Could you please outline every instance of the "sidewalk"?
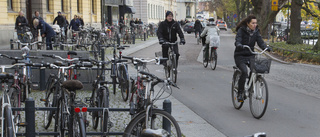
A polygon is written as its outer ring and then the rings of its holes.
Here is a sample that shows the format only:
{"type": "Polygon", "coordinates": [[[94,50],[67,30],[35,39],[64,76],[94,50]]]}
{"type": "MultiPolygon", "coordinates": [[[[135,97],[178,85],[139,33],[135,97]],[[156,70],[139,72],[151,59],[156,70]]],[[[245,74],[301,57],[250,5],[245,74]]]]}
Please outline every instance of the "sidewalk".
{"type": "MultiPolygon", "coordinates": [[[[199,136],[206,137],[224,137],[226,136],[216,129],[206,121],[195,113],[190,109],[172,96],[168,97],[172,103],[172,114],[174,117],[178,122],[181,129],[182,133],[185,137],[195,137],[199,136]]],[[[146,48],[154,44],[158,43],[158,39],[155,37],[153,37],[148,40],[144,42],[140,42],[135,44],[136,45],[130,45],[130,48],[127,49],[123,51],[123,55],[128,55],[140,50],[144,48],[146,48]]],[[[163,100],[156,101],[156,105],[160,108],[162,108],[162,104],[163,100]]],[[[129,73],[136,73],[134,68],[131,66],[129,66],[129,73]]],[[[167,95],[162,95],[165,96],[167,95]]]]}

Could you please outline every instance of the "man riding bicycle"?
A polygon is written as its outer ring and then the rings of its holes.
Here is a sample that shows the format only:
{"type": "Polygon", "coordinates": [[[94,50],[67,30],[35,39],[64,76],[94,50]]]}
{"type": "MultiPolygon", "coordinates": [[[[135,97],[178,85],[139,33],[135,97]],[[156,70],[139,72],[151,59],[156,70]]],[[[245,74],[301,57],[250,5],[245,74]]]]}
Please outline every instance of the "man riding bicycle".
{"type": "Polygon", "coordinates": [[[249,49],[244,48],[244,45],[248,45],[251,49],[253,51],[254,51],[254,47],[256,42],[257,42],[258,46],[262,49],[268,48],[267,51],[271,52],[271,48],[266,45],[261,36],[260,33],[259,29],[257,27],[257,20],[255,16],[253,15],[249,15],[248,17],[244,19],[238,24],[236,28],[237,34],[236,36],[234,57],[236,65],[241,71],[242,72],[238,83],[238,94],[237,96],[238,102],[243,102],[244,98],[243,94],[244,92],[244,88],[246,80],[247,77],[248,79],[248,74],[247,65],[249,65],[251,61],[255,61],[254,60],[255,55],[250,52],[249,49]]]}
{"type": "MultiPolygon", "coordinates": [[[[162,54],[164,58],[168,58],[168,50],[170,45],[163,44],[166,42],[175,43],[177,40],[177,34],[179,34],[181,44],[185,44],[186,43],[181,29],[179,25],[176,21],[173,20],[173,14],[171,11],[167,11],[166,14],[166,20],[161,22],[158,29],[157,36],[158,34],[159,44],[163,45],[162,46],[162,54]]],[[[173,50],[176,55],[177,63],[177,67],[178,65],[178,59],[180,55],[179,53],[178,46],[177,44],[173,46],[173,50]]],[[[166,66],[166,63],[164,62],[160,62],[165,66],[166,66]]]]}

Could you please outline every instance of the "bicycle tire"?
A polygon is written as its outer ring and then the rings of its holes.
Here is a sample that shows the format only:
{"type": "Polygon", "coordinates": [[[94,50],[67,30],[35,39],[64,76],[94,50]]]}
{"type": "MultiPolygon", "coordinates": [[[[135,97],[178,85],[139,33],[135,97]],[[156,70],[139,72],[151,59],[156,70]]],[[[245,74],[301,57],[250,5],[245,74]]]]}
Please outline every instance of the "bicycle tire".
{"type": "MultiPolygon", "coordinates": [[[[22,107],[19,104],[21,100],[19,100],[19,95],[20,97],[21,90],[16,87],[12,88],[9,89],[12,90],[8,92],[12,94],[10,96],[9,94],[11,106],[14,107],[22,107]]],[[[20,123],[20,115],[19,113],[21,112],[17,111],[13,111],[12,114],[14,116],[13,119],[13,123],[20,123]]],[[[19,126],[16,124],[14,124],[15,131],[18,132],[19,126]]]]}
{"type": "Polygon", "coordinates": [[[206,53],[206,50],[204,48],[203,53],[203,65],[206,69],[207,67],[209,62],[208,59],[206,61],[206,55],[205,57],[206,53]]]}
{"type": "Polygon", "coordinates": [[[180,128],[177,122],[173,117],[172,115],[165,111],[157,109],[152,109],[150,116],[152,116],[152,122],[148,125],[154,125],[151,127],[145,127],[144,125],[146,118],[146,113],[147,112],[143,111],[136,116],[135,118],[130,121],[124,132],[123,137],[141,136],[140,132],[144,129],[150,128],[151,129],[162,129],[162,123],[164,119],[168,120],[171,124],[171,131],[170,133],[173,134],[173,133],[176,135],[170,135],[180,137],[182,136],[180,128]],[[153,120],[159,120],[162,122],[156,122],[153,120]],[[156,127],[156,126],[160,126],[161,127],[156,127]],[[141,129],[139,132],[138,129],[141,129]],[[173,131],[175,131],[176,132],[171,132],[173,131]],[[158,117],[159,116],[161,117],[158,117]],[[172,130],[173,129],[175,130],[172,130]]]}
{"type": "Polygon", "coordinates": [[[126,101],[128,100],[129,92],[129,75],[127,69],[125,65],[120,65],[118,71],[119,76],[118,79],[121,93],[122,97],[123,100],[126,101]]]}
{"type": "MultiPolygon", "coordinates": [[[[109,127],[108,126],[109,119],[109,115],[108,111],[102,111],[101,116],[102,117],[101,120],[101,131],[104,133],[108,132],[109,127]]],[[[102,102],[102,107],[105,108],[109,108],[109,93],[108,88],[103,88],[102,91],[102,97],[103,95],[102,102]]],[[[104,134],[103,137],[106,137],[104,134]]]]}
{"type": "Polygon", "coordinates": [[[252,88],[249,96],[249,100],[250,110],[254,118],[259,119],[264,115],[267,108],[268,102],[268,88],[267,84],[265,80],[262,76],[257,76],[257,78],[255,82],[252,84],[255,84],[256,89],[252,88]],[[257,104],[258,106],[256,107],[255,105],[257,104]],[[262,106],[262,109],[259,107],[262,106]],[[262,87],[259,89],[257,88],[262,87]],[[256,92],[253,91],[256,90],[256,92]],[[262,98],[265,97],[265,99],[262,98]],[[260,92],[262,93],[259,93],[260,92]]]}
{"type": "Polygon", "coordinates": [[[82,118],[81,113],[79,113],[75,114],[75,115],[73,127],[73,137],[86,137],[86,129],[84,119],[82,118]]]}
{"type": "MultiPolygon", "coordinates": [[[[94,101],[90,104],[92,104],[91,107],[100,107],[101,103],[100,98],[103,96],[99,95],[101,89],[100,88],[98,89],[95,91],[94,90],[93,100],[91,101],[94,101]]],[[[95,129],[96,130],[98,126],[99,120],[99,112],[97,111],[93,111],[92,114],[92,123],[93,129],[95,129]]]]}
{"type": "Polygon", "coordinates": [[[59,137],[64,137],[65,135],[66,126],[66,122],[68,122],[69,121],[67,115],[66,117],[65,109],[66,111],[65,104],[66,103],[61,97],[58,102],[56,115],[55,116],[55,125],[54,130],[55,132],[59,132],[59,137]]]}
{"type": "MultiPolygon", "coordinates": [[[[57,105],[57,96],[58,96],[57,94],[59,89],[57,84],[54,85],[56,86],[53,86],[47,93],[46,91],[45,103],[45,107],[56,107],[57,105]],[[52,102],[50,102],[50,99],[52,99],[52,102]]],[[[51,124],[53,117],[53,115],[57,112],[53,111],[44,111],[44,128],[47,129],[48,129],[51,124]]]]}
{"type": "Polygon", "coordinates": [[[171,73],[170,71],[171,75],[171,79],[175,84],[177,81],[177,77],[178,73],[177,69],[177,65],[176,62],[177,64],[176,55],[174,54],[172,54],[172,59],[171,57],[172,61],[171,68],[171,73]]]}
{"type": "Polygon", "coordinates": [[[239,110],[243,106],[243,102],[238,102],[237,98],[238,90],[238,82],[240,78],[241,73],[239,71],[235,71],[233,75],[232,82],[232,86],[231,93],[232,101],[234,108],[239,110]]]}
{"type": "Polygon", "coordinates": [[[117,86],[116,88],[117,81],[116,79],[117,79],[116,73],[117,73],[116,69],[117,71],[117,67],[116,64],[112,64],[112,70],[111,75],[113,73],[114,76],[110,76],[112,77],[112,81],[113,85],[112,83],[113,87],[113,94],[116,94],[116,90],[117,86]]]}
{"type": "Polygon", "coordinates": [[[13,129],[14,129],[13,125],[12,114],[11,108],[9,106],[5,106],[4,109],[4,125],[2,129],[3,133],[4,133],[4,137],[14,137],[15,134],[13,129]]]}
{"type": "Polygon", "coordinates": [[[216,69],[217,61],[217,53],[215,49],[211,48],[210,62],[210,66],[212,70],[215,70],[216,69]]]}

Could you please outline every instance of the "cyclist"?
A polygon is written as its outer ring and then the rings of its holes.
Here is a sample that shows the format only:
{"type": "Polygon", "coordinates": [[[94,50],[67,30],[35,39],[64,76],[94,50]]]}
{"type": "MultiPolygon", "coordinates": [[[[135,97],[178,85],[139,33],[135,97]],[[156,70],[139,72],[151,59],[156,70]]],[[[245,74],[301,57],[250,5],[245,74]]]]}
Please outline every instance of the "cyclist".
{"type": "Polygon", "coordinates": [[[25,42],[22,37],[23,32],[24,34],[24,29],[28,24],[28,20],[24,17],[24,13],[25,12],[21,11],[20,10],[19,15],[16,19],[15,26],[15,31],[17,32],[18,38],[20,41],[25,42]]]}
{"type": "Polygon", "coordinates": [[[242,73],[239,80],[238,85],[238,94],[237,96],[238,102],[243,102],[244,98],[243,94],[244,92],[244,88],[246,80],[247,77],[248,79],[248,75],[247,64],[248,66],[251,61],[254,61],[254,57],[255,57],[249,50],[249,49],[244,48],[244,45],[248,45],[251,49],[252,50],[254,50],[255,43],[257,42],[258,46],[262,49],[268,48],[267,51],[271,52],[271,48],[266,46],[266,45],[261,36],[260,33],[259,29],[257,27],[257,20],[255,16],[254,15],[250,15],[244,19],[237,25],[236,29],[237,33],[235,41],[235,46],[234,57],[236,65],[241,71],[242,73]]]}
{"type": "MultiPolygon", "coordinates": [[[[159,41],[159,45],[160,43],[162,46],[162,54],[164,58],[168,58],[168,53],[169,45],[162,44],[165,42],[168,42],[173,43],[177,41],[177,34],[179,34],[180,39],[180,43],[184,45],[186,43],[184,37],[183,33],[179,25],[176,21],[173,20],[173,14],[171,11],[167,11],[166,14],[166,19],[160,23],[157,33],[159,41]]],[[[177,66],[178,66],[178,62],[179,54],[178,45],[174,45],[173,48],[173,50],[176,55],[177,62],[177,66]]],[[[165,66],[166,66],[166,63],[164,62],[160,62],[165,66]]]]}
{"type": "Polygon", "coordinates": [[[58,16],[54,19],[53,24],[54,25],[57,21],[57,23],[59,26],[61,30],[62,35],[64,38],[65,34],[65,31],[64,31],[66,28],[65,29],[66,23],[65,19],[60,11],[56,13],[58,13],[58,16]]]}
{"type": "Polygon", "coordinates": [[[201,24],[200,20],[197,19],[195,22],[194,26],[195,32],[195,38],[197,38],[197,34],[199,34],[200,35],[203,28],[202,24],[201,24]]]}
{"type": "Polygon", "coordinates": [[[208,56],[209,52],[209,48],[210,40],[210,36],[219,36],[220,30],[216,25],[214,21],[214,18],[210,18],[209,21],[208,25],[206,26],[204,30],[201,34],[200,37],[204,38],[206,35],[205,41],[206,42],[202,44],[205,46],[206,46],[204,50],[206,51],[205,54],[206,54],[205,57],[206,57],[205,61],[206,61],[209,59],[207,58],[209,55],[208,56]]]}

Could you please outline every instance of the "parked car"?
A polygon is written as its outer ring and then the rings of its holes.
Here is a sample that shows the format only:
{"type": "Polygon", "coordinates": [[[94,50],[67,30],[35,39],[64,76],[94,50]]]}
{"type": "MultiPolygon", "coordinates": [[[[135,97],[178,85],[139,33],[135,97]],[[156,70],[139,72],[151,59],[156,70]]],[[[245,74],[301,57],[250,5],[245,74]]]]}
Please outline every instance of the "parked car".
{"type": "MultiPolygon", "coordinates": [[[[183,26],[183,31],[188,33],[189,34],[193,32],[195,32],[194,25],[195,22],[191,22],[186,24],[183,26]]],[[[201,22],[201,23],[204,29],[206,27],[206,23],[205,22],[201,22]]]]}
{"type": "Polygon", "coordinates": [[[226,22],[222,21],[218,21],[217,24],[217,25],[219,29],[223,29],[227,31],[227,26],[226,22]]]}

